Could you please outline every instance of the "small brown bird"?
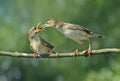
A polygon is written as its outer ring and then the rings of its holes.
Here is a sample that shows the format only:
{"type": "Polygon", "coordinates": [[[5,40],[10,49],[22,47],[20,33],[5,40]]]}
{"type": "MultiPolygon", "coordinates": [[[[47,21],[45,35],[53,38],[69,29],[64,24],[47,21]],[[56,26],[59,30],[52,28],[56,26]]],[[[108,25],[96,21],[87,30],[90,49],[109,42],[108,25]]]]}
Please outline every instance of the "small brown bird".
{"type": "MultiPolygon", "coordinates": [[[[71,39],[75,41],[80,44],[82,44],[81,40],[88,40],[89,44],[89,47],[86,52],[90,57],[91,52],[92,52],[91,48],[90,37],[103,38],[104,38],[104,36],[97,34],[92,33],[90,30],[82,26],[75,24],[73,24],[65,22],[60,21],[55,19],[50,19],[52,20],[48,20],[44,25],[42,25],[44,28],[49,27],[56,27],[56,29],[62,33],[62,34],[71,39]]],[[[78,50],[77,49],[74,53],[74,55],[78,54],[78,50]]]]}
{"type": "Polygon", "coordinates": [[[44,30],[42,27],[41,28],[39,23],[37,26],[33,26],[29,31],[28,33],[29,33],[30,49],[31,48],[34,53],[34,57],[38,57],[40,54],[41,56],[45,55],[49,56],[51,53],[55,53],[53,50],[54,46],[47,42],[43,39],[41,37],[40,38],[38,34],[44,30]]]}

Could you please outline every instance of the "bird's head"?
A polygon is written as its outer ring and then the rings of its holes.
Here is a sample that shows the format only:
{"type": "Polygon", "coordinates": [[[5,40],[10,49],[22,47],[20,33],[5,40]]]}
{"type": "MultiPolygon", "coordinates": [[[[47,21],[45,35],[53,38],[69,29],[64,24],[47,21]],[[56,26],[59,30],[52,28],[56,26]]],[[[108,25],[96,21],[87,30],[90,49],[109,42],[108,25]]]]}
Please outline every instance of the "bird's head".
{"type": "Polygon", "coordinates": [[[41,32],[45,29],[41,27],[40,24],[40,22],[38,25],[34,26],[31,28],[30,28],[29,32],[28,32],[30,36],[33,36],[39,33],[40,32],[41,32]]]}
{"type": "Polygon", "coordinates": [[[56,23],[57,25],[58,20],[54,19],[52,19],[48,20],[44,25],[42,25],[43,28],[50,27],[55,27],[56,23]]]}

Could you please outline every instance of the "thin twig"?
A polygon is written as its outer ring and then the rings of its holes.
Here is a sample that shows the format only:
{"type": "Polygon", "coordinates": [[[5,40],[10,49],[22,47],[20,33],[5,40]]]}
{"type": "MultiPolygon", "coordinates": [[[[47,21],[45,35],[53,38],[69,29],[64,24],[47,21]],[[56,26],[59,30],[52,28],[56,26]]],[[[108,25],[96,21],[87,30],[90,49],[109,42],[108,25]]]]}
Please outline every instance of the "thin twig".
{"type": "MultiPolygon", "coordinates": [[[[95,55],[108,54],[114,53],[115,54],[120,54],[120,48],[108,48],[104,49],[92,50],[92,51],[91,55],[95,55]]],[[[34,58],[34,54],[24,53],[14,52],[10,52],[0,51],[0,56],[5,56],[18,57],[30,58],[34,58]]],[[[59,53],[57,54],[52,54],[49,56],[48,57],[44,56],[40,56],[37,58],[58,58],[69,57],[73,57],[73,53],[59,53]]],[[[79,52],[78,56],[77,54],[76,57],[82,56],[85,56],[85,51],[81,51],[83,52],[79,52]]]]}

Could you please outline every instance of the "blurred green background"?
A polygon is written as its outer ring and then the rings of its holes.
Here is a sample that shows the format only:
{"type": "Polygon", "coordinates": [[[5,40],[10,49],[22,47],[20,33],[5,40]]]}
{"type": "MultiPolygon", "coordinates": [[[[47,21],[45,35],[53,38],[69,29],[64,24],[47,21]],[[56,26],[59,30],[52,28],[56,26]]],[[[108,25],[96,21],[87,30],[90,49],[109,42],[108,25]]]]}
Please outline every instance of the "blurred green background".
{"type": "MultiPolygon", "coordinates": [[[[120,46],[120,42],[119,44],[120,38],[120,0],[65,0],[0,0],[0,50],[4,51],[19,52],[23,52],[32,53],[32,52],[29,47],[28,32],[29,28],[39,23],[40,21],[43,25],[48,19],[54,18],[58,19],[62,21],[69,22],[82,25],[88,28],[94,32],[97,33],[107,36],[106,37],[105,39],[97,39],[93,38],[92,41],[92,49],[109,48],[115,47],[119,48],[120,46]]],[[[111,55],[106,55],[92,56],[87,58],[83,57],[69,58],[63,58],[59,59],[55,58],[49,59],[22,58],[4,57],[0,56],[0,81],[81,81],[120,81],[120,57],[119,55],[109,54],[111,55]]],[[[53,44],[56,48],[55,50],[59,52],[73,52],[76,48],[80,47],[80,51],[87,49],[88,45],[87,41],[84,41],[84,43],[81,47],[75,42],[65,37],[55,29],[53,28],[48,28],[48,29],[40,34],[42,38],[46,39],[49,42],[53,44]]]]}

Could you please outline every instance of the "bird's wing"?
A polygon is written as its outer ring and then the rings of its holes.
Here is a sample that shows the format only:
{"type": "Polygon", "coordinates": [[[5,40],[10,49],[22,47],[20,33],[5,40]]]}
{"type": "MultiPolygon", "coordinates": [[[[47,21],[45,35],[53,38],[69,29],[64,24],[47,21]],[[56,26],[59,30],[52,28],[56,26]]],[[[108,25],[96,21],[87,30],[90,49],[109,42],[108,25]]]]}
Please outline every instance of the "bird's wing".
{"type": "Polygon", "coordinates": [[[92,35],[92,32],[88,29],[82,26],[75,24],[73,24],[67,23],[67,28],[74,30],[80,30],[84,31],[89,34],[92,35]]]}
{"type": "Polygon", "coordinates": [[[53,49],[55,47],[43,39],[41,38],[39,39],[43,42],[40,42],[45,46],[51,49],[53,49]]]}

